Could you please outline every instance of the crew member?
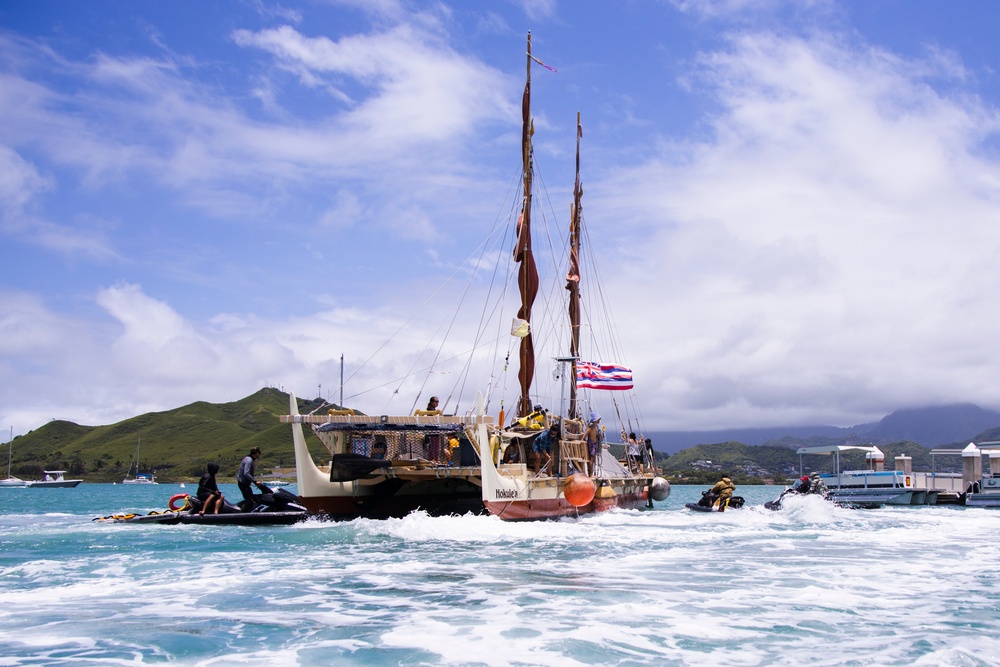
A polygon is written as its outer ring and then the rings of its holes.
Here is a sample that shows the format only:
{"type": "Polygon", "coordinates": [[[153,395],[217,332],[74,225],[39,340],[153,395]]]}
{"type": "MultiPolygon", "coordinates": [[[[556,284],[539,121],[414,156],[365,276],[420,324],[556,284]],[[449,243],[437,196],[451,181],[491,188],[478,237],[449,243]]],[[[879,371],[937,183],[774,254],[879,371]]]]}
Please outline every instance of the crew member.
{"type": "Polygon", "coordinates": [[[218,514],[223,502],[223,495],[217,485],[216,475],[219,469],[219,464],[215,462],[209,462],[207,465],[207,472],[201,477],[196,495],[198,499],[203,504],[198,514],[203,515],[207,512],[214,514],[218,514]]]}
{"type": "Polygon", "coordinates": [[[800,494],[808,494],[811,488],[811,484],[809,476],[803,475],[797,483],[793,487],[793,492],[800,494]]]}
{"type": "Polygon", "coordinates": [[[588,469],[591,476],[595,476],[597,455],[603,438],[603,431],[600,424],[601,416],[595,411],[591,411],[589,417],[588,426],[585,432],[585,439],[587,443],[588,451],[588,469]]]}
{"type": "Polygon", "coordinates": [[[245,513],[251,511],[256,505],[253,496],[251,485],[256,485],[263,493],[265,489],[255,478],[255,463],[261,456],[261,451],[259,447],[253,447],[247,456],[242,460],[237,473],[237,483],[245,502],[243,504],[242,509],[245,513]]]}
{"type": "Polygon", "coordinates": [[[552,447],[553,443],[558,441],[559,435],[559,423],[554,423],[547,430],[536,437],[532,444],[532,463],[534,472],[538,474],[543,467],[547,467],[550,463],[552,458],[552,447]]]}
{"type": "Polygon", "coordinates": [[[456,435],[452,434],[449,439],[445,449],[443,458],[445,463],[450,466],[458,465],[459,461],[460,447],[460,440],[456,435]]]}
{"type": "Polygon", "coordinates": [[[720,481],[715,484],[710,491],[718,506],[720,512],[724,512],[728,505],[736,486],[727,475],[723,475],[720,481]]]}
{"type": "Polygon", "coordinates": [[[825,482],[820,477],[819,472],[813,471],[810,475],[810,492],[825,497],[828,493],[828,488],[825,482]]]}

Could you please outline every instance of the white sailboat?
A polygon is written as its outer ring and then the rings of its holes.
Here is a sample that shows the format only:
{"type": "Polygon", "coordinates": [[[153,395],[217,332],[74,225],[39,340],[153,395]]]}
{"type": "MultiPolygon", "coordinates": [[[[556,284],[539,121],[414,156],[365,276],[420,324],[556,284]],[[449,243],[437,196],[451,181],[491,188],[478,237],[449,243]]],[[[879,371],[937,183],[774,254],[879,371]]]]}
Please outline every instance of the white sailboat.
{"type": "Polygon", "coordinates": [[[141,445],[141,437],[140,437],[137,444],[137,448],[135,456],[135,476],[131,479],[128,475],[132,472],[132,467],[131,464],[125,478],[122,483],[131,485],[138,484],[158,484],[155,480],[155,476],[151,473],[139,473],[139,457],[141,445]]]}
{"type": "Polygon", "coordinates": [[[25,481],[11,475],[12,447],[13,434],[11,426],[9,445],[8,462],[8,469],[6,479],[0,480],[0,488],[19,488],[25,486],[25,481]]]}

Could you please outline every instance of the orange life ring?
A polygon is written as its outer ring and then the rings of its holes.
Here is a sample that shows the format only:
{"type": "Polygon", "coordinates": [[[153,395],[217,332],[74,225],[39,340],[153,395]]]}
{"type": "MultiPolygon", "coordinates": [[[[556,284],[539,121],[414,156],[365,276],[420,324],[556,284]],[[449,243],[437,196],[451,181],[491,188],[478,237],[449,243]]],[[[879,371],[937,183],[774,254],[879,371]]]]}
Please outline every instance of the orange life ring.
{"type": "Polygon", "coordinates": [[[168,507],[173,511],[179,511],[189,506],[188,500],[189,496],[188,494],[176,494],[169,499],[168,507]],[[180,506],[175,507],[175,501],[179,500],[184,499],[184,504],[180,506]]]}

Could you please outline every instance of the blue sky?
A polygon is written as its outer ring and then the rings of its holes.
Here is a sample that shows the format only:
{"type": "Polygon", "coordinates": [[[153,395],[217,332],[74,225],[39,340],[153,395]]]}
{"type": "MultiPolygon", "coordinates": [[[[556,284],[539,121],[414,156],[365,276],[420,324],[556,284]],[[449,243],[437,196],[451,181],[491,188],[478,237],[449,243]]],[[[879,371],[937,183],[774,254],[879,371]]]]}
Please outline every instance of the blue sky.
{"type": "Polygon", "coordinates": [[[0,419],[20,434],[57,417],[97,425],[198,400],[233,401],[267,385],[334,398],[344,354],[358,407],[378,414],[393,397],[369,392],[406,372],[424,330],[410,314],[470,257],[497,217],[517,169],[525,33],[532,31],[533,53],[558,71],[532,70],[536,156],[556,216],[569,209],[576,112],[583,114],[585,211],[627,359],[601,359],[631,365],[647,430],[823,423],[844,426],[876,419],[897,408],[967,401],[1000,409],[995,323],[1000,237],[1000,86],[996,41],[1000,10],[993,2],[719,0],[642,2],[361,2],[86,3],[41,1],[0,4],[0,419]],[[385,339],[402,329],[413,342],[380,350],[385,339]]]}

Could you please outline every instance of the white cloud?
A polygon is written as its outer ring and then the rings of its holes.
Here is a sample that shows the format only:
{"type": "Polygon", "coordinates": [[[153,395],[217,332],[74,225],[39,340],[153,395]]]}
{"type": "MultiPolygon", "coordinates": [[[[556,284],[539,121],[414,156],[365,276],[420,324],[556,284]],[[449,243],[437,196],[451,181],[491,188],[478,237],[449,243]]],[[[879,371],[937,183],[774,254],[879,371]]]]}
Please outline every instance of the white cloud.
{"type": "Polygon", "coordinates": [[[332,205],[324,212],[320,221],[321,227],[342,230],[347,229],[357,224],[364,217],[364,209],[357,195],[348,191],[341,190],[336,193],[332,205]]]}
{"type": "MultiPolygon", "coordinates": [[[[268,384],[310,396],[319,383],[327,383],[327,395],[334,394],[329,382],[339,376],[339,355],[347,352],[350,376],[362,371],[351,386],[365,392],[364,405],[381,407],[393,398],[393,388],[413,383],[404,379],[427,334],[417,322],[404,325],[392,308],[335,307],[300,318],[268,319],[244,315],[218,314],[204,327],[183,317],[170,304],[146,294],[138,284],[122,284],[101,290],[93,299],[112,320],[105,324],[96,319],[73,319],[48,308],[37,296],[8,291],[0,293],[0,385],[0,418],[21,434],[54,417],[92,425],[113,423],[145,412],[174,408],[195,400],[221,402],[239,399],[268,384]],[[369,354],[391,338],[393,352],[387,358],[364,361],[360,356],[369,354]]],[[[401,399],[405,404],[415,392],[408,389],[401,399]]]]}
{"type": "Polygon", "coordinates": [[[337,41],[324,36],[308,37],[289,26],[255,32],[240,29],[233,34],[239,45],[257,47],[274,55],[280,63],[296,72],[307,86],[327,85],[337,89],[336,76],[346,76],[352,83],[337,90],[342,98],[355,101],[343,121],[343,126],[363,135],[367,143],[366,150],[376,154],[386,150],[399,151],[395,147],[448,139],[468,133],[482,117],[504,120],[514,117],[514,110],[503,93],[503,78],[497,73],[438,44],[436,38],[410,25],[400,25],[385,32],[345,37],[337,41]],[[321,78],[327,75],[335,75],[329,83],[321,78]]]}
{"type": "Polygon", "coordinates": [[[0,230],[11,236],[56,252],[67,257],[85,256],[100,260],[114,258],[115,254],[109,246],[101,229],[88,228],[86,224],[71,226],[56,223],[40,218],[34,211],[39,197],[54,187],[53,179],[41,175],[35,165],[25,160],[14,150],[6,146],[0,146],[0,230]]]}
{"type": "Polygon", "coordinates": [[[659,405],[687,424],[707,428],[722,424],[787,423],[791,420],[850,424],[907,404],[972,400],[998,406],[1000,394],[988,379],[994,368],[992,334],[966,323],[981,321],[991,309],[1000,277],[986,269],[1000,248],[995,231],[1000,221],[1000,166],[979,148],[999,128],[997,112],[972,97],[937,93],[922,76],[943,70],[925,62],[910,62],[872,48],[854,49],[829,37],[810,40],[755,34],[735,38],[729,50],[706,55],[703,83],[717,91],[721,110],[713,120],[713,141],[672,147],[662,158],[618,175],[607,188],[616,198],[590,205],[635,221],[634,236],[654,235],[623,284],[645,283],[657,289],[636,295],[640,302],[656,303],[658,313],[648,324],[661,332],[658,345],[636,333],[629,336],[663,380],[659,405]]]}
{"type": "MultiPolygon", "coordinates": [[[[166,52],[143,58],[107,52],[69,60],[36,43],[0,35],[5,64],[0,85],[0,201],[4,233],[74,256],[113,257],[135,273],[82,277],[77,293],[100,290],[94,302],[71,307],[20,293],[0,294],[0,403],[27,429],[52,415],[23,397],[46,395],[60,417],[98,424],[199,399],[219,401],[240,398],[268,382],[305,392],[338,376],[339,353],[348,353],[349,373],[396,333],[385,357],[366,362],[363,383],[374,406],[417,390],[398,378],[456,350],[422,348],[427,326],[451,326],[450,320],[402,322],[421,295],[426,246],[395,256],[381,248],[354,274],[340,272],[342,260],[368,255],[362,236],[381,246],[407,237],[429,241],[442,267],[456,264],[455,235],[486,206],[493,213],[491,170],[481,154],[515,142],[519,82],[450,45],[448,8],[436,6],[417,16],[404,3],[346,3],[377,16],[378,26],[345,33],[311,33],[295,12],[279,28],[235,30],[225,47],[254,57],[237,77],[212,79],[204,62],[166,52]],[[246,264],[240,254],[262,247],[277,254],[323,253],[318,271],[274,270],[281,297],[263,293],[257,305],[292,298],[299,317],[231,311],[167,291],[161,276],[140,277],[150,254],[111,251],[111,242],[139,244],[124,230],[143,227],[145,213],[92,212],[48,222],[43,204],[111,192],[123,203],[133,196],[153,214],[166,201],[163,228],[187,223],[178,202],[210,217],[192,216],[192,226],[152,260],[207,286],[217,271],[247,285],[271,277],[265,251],[246,264]],[[220,240],[202,237],[215,216],[240,222],[239,233],[220,240]],[[375,279],[403,267],[407,278],[387,285],[375,279]],[[363,301],[359,290],[381,291],[379,300],[363,301]],[[259,236],[242,233],[255,222],[266,231],[259,236]]],[[[606,224],[603,273],[644,404],[647,429],[823,422],[848,425],[905,405],[966,400],[1000,407],[990,314],[1000,277],[988,268],[996,255],[1000,167],[984,144],[996,137],[998,111],[974,95],[975,78],[952,52],[932,48],[922,60],[905,59],[837,33],[805,38],[747,30],[699,61],[690,92],[714,102],[714,114],[701,119],[701,138],[656,137],[655,128],[672,128],[670,114],[650,119],[631,99],[615,103],[635,112],[643,137],[626,154],[658,157],[623,169],[610,160],[588,171],[585,205],[590,224],[606,224]]],[[[754,13],[761,5],[722,0],[677,6],[711,20],[754,13]]],[[[508,33],[505,17],[490,11],[469,22],[485,29],[508,33]]],[[[536,2],[531,10],[552,17],[556,5],[536,2]]],[[[563,154],[572,147],[538,136],[563,154]]],[[[466,298],[480,307],[485,299],[473,289],[466,298]]],[[[793,6],[771,1],[762,13],[793,6]]],[[[439,308],[448,298],[426,295],[439,308]]]]}
{"type": "Polygon", "coordinates": [[[434,23],[429,18],[367,34],[349,35],[336,40],[323,36],[307,37],[289,26],[255,32],[240,29],[234,33],[238,44],[263,49],[284,67],[293,67],[330,90],[343,88],[343,102],[330,104],[328,113],[302,116],[285,99],[303,94],[269,67],[255,75],[249,89],[227,89],[198,82],[201,65],[186,57],[169,54],[135,57],[100,53],[90,61],[70,62],[29,42],[0,37],[0,48],[12,65],[0,88],[0,138],[15,150],[31,145],[41,162],[71,168],[60,179],[78,174],[87,193],[115,187],[167,186],[176,200],[217,217],[247,221],[270,218],[291,199],[308,202],[310,191],[335,179],[397,209],[440,207],[442,189],[473,180],[481,171],[465,144],[470,135],[492,124],[502,128],[516,117],[511,85],[500,71],[448,48],[446,41],[426,27],[434,23]],[[34,74],[41,67],[83,82],[78,88],[61,89],[34,74]],[[240,108],[241,99],[260,99],[274,115],[272,119],[259,119],[257,110],[240,108]]]}
{"type": "Polygon", "coordinates": [[[9,223],[10,218],[19,218],[23,213],[23,209],[36,195],[49,187],[50,183],[39,174],[35,166],[24,160],[17,152],[6,146],[0,146],[0,208],[3,212],[5,222],[9,223]]]}

